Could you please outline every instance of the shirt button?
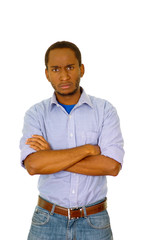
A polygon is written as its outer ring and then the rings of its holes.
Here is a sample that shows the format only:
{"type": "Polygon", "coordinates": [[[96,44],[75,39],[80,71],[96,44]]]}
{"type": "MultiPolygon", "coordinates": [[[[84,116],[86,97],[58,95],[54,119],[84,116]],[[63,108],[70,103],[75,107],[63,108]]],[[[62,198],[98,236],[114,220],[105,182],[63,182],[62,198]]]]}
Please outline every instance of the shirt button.
{"type": "Polygon", "coordinates": [[[69,115],[69,119],[73,118],[71,117],[73,116],[69,115]]]}
{"type": "Polygon", "coordinates": [[[73,189],[72,194],[75,194],[75,190],[74,191],[73,189]]]}
{"type": "Polygon", "coordinates": [[[73,134],[71,132],[70,137],[73,137],[73,134]]]}

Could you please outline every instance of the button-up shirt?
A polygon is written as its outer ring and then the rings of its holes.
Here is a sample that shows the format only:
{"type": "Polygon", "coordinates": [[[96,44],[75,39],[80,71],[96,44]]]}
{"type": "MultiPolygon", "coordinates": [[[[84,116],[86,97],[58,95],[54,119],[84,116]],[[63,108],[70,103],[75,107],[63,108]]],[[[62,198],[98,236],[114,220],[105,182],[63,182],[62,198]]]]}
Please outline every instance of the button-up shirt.
{"type": "MultiPolygon", "coordinates": [[[[52,97],[33,106],[26,112],[24,120],[23,135],[20,142],[21,156],[21,162],[23,167],[23,162],[28,155],[36,151],[25,144],[27,138],[31,137],[35,134],[43,136],[50,145],[53,150],[68,149],[87,144],[99,145],[102,155],[112,158],[122,164],[124,155],[123,144],[123,140],[120,128],[120,122],[115,108],[107,101],[102,99],[87,95],[84,89],[78,102],[69,114],[66,111],[58,102],[54,93],[52,97]]],[[[41,197],[53,203],[67,208],[78,207],[90,204],[106,197],[107,193],[107,181],[106,176],[91,176],[63,171],[52,174],[40,175],[38,183],[38,189],[41,197]]]]}

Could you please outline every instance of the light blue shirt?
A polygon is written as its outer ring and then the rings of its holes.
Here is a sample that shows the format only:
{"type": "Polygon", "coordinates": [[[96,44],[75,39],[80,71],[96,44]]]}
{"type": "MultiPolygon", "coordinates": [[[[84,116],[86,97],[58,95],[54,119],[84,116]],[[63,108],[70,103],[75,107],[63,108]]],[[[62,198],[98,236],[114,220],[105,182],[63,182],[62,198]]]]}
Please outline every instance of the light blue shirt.
{"type": "MultiPolygon", "coordinates": [[[[115,109],[108,101],[90,96],[86,95],[84,89],[78,102],[69,114],[66,111],[57,101],[55,94],[53,94],[53,97],[43,101],[33,106],[26,112],[24,120],[23,135],[20,142],[21,156],[21,162],[24,167],[23,162],[27,156],[36,151],[25,144],[27,138],[30,138],[33,134],[42,135],[50,145],[52,149],[56,150],[72,148],[87,144],[99,145],[101,150],[101,154],[114,159],[122,165],[124,153],[123,146],[123,140],[120,128],[119,118],[115,109]]],[[[78,207],[90,204],[106,197],[107,193],[107,181],[106,176],[90,176],[72,173],[65,171],[61,171],[53,174],[40,175],[38,183],[38,188],[40,196],[51,202],[56,203],[56,204],[67,208],[78,207]]]]}

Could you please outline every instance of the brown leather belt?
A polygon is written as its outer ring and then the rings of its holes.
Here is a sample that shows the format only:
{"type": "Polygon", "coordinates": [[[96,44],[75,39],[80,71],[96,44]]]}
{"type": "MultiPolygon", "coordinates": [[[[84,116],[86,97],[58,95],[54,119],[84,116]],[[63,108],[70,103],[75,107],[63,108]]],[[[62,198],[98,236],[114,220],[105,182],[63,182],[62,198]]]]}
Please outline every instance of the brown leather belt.
{"type": "MultiPolygon", "coordinates": [[[[81,207],[82,208],[66,208],[59,206],[56,205],[54,211],[54,213],[62,215],[68,217],[70,219],[80,218],[85,216],[84,211],[85,210],[81,207]]],[[[86,207],[86,211],[87,215],[95,214],[105,210],[107,207],[107,202],[105,199],[104,201],[98,204],[88,207],[86,207]]],[[[54,204],[51,203],[46,201],[40,197],[39,196],[38,202],[38,206],[50,212],[51,212],[54,204]]]]}

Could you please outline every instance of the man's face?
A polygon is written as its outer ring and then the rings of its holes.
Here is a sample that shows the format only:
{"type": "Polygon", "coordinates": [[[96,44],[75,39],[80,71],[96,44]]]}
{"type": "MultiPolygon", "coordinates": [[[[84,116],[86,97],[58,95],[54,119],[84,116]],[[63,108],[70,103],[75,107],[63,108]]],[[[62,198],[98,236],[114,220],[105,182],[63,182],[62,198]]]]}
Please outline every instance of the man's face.
{"type": "Polygon", "coordinates": [[[52,85],[54,89],[56,94],[62,96],[68,96],[75,95],[80,89],[80,85],[79,87],[80,82],[80,78],[83,76],[84,72],[84,67],[83,65],[79,66],[79,63],[76,57],[74,52],[70,49],[68,48],[59,49],[61,48],[57,49],[51,50],[49,54],[48,69],[46,69],[46,76],[49,81],[52,85]]]}

